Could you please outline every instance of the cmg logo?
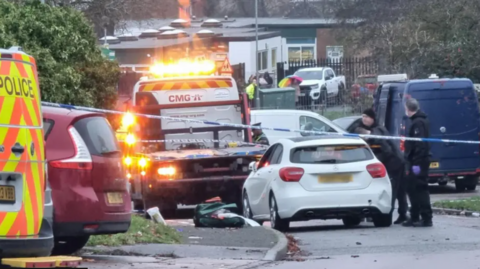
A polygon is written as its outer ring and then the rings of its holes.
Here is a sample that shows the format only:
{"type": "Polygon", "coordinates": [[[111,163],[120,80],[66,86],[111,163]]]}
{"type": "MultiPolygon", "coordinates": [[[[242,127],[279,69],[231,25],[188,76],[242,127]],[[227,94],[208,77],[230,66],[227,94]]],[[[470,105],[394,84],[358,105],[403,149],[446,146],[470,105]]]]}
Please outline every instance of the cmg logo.
{"type": "Polygon", "coordinates": [[[183,94],[185,95],[173,95],[169,96],[169,102],[173,103],[184,102],[197,102],[202,100],[202,95],[198,94],[191,94],[193,95],[187,94],[183,94]]]}

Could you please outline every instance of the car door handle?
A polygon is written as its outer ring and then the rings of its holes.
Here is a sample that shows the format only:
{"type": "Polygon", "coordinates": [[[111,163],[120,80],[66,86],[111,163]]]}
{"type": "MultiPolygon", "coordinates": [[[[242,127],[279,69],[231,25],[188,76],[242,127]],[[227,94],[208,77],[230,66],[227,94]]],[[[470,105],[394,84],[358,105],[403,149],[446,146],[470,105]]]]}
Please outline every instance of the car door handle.
{"type": "Polygon", "coordinates": [[[11,149],[11,151],[15,154],[23,154],[23,153],[25,150],[26,149],[17,142],[11,149]]]}

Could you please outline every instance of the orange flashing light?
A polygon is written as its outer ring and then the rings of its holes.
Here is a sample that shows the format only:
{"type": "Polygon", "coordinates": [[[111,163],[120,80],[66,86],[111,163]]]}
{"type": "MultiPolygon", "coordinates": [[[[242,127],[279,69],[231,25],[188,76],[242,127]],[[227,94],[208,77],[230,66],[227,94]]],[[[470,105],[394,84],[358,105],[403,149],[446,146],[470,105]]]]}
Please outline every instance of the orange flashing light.
{"type": "Polygon", "coordinates": [[[176,174],[176,171],[174,167],[161,167],[163,168],[159,168],[157,172],[158,172],[159,175],[164,176],[172,176],[176,174]]]}
{"type": "Polygon", "coordinates": [[[128,134],[126,137],[125,141],[128,145],[132,145],[135,144],[136,140],[134,135],[132,134],[128,134]]]}
{"type": "Polygon", "coordinates": [[[127,112],[123,117],[122,119],[122,123],[123,127],[127,128],[131,126],[135,123],[135,118],[131,113],[127,112]]]}
{"type": "Polygon", "coordinates": [[[199,60],[191,61],[185,60],[181,60],[173,63],[160,63],[156,64],[150,68],[150,72],[154,75],[159,76],[177,76],[200,75],[210,75],[214,73],[216,68],[214,61],[204,60],[199,60]]]}

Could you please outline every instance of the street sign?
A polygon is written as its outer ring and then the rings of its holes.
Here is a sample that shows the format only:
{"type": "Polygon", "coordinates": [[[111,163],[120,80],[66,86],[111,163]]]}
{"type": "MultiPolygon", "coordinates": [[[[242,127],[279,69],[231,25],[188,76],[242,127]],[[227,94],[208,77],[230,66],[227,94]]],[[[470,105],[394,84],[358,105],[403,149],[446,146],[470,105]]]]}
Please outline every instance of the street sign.
{"type": "Polygon", "coordinates": [[[113,61],[114,59],[115,61],[115,51],[111,50],[106,47],[102,47],[101,49],[102,53],[102,55],[108,59],[113,61]]]}
{"type": "Polygon", "coordinates": [[[228,57],[226,57],[224,61],[223,65],[220,71],[220,75],[225,76],[231,76],[233,74],[233,70],[230,64],[228,57]]]}

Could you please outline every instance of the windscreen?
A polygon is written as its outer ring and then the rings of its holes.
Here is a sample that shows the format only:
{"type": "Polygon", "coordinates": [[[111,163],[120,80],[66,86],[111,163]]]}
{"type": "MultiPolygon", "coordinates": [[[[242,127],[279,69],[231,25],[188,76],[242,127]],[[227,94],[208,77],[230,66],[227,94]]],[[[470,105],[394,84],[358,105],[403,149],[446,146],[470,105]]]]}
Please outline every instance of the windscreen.
{"type": "Polygon", "coordinates": [[[304,80],[321,80],[323,76],[323,71],[298,71],[294,74],[297,76],[303,79],[304,80]]]}
{"type": "Polygon", "coordinates": [[[317,146],[299,147],[292,150],[290,160],[292,163],[311,164],[330,164],[349,163],[369,160],[373,160],[373,154],[367,145],[362,145],[327,145],[317,146]]]}

